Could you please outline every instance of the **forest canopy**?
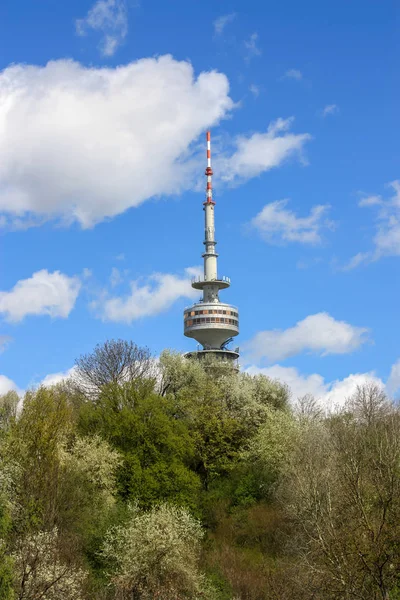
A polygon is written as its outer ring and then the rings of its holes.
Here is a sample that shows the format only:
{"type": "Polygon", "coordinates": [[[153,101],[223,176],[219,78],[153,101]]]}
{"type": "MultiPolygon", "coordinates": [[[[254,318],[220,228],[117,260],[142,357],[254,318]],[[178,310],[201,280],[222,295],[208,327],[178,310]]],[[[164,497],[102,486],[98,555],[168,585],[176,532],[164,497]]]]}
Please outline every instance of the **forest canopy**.
{"type": "Polygon", "coordinates": [[[166,350],[157,361],[147,349],[122,340],[110,340],[77,360],[72,377],[56,385],[29,390],[20,399],[14,391],[0,397],[0,598],[6,600],[186,600],[340,600],[400,600],[400,410],[375,383],[364,385],[343,402],[343,408],[326,415],[312,396],[294,400],[287,386],[266,377],[238,372],[231,365],[216,360],[196,361],[166,350]]]}

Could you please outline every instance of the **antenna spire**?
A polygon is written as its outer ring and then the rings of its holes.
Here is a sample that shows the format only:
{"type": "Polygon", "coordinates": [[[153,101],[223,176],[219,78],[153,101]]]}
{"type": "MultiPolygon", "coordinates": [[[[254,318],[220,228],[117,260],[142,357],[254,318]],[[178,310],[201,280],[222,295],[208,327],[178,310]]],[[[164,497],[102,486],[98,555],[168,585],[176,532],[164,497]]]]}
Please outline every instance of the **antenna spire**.
{"type": "Polygon", "coordinates": [[[207,178],[206,197],[206,202],[203,204],[211,204],[215,205],[212,195],[212,177],[213,173],[211,165],[211,139],[210,131],[207,131],[206,135],[207,145],[207,167],[205,171],[205,174],[207,178]]]}

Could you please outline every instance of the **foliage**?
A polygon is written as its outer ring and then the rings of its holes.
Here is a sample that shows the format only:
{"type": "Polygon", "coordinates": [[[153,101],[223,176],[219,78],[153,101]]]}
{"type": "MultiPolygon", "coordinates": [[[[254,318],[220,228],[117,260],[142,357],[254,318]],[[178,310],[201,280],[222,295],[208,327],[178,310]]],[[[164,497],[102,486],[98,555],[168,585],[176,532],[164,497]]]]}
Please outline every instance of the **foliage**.
{"type": "Polygon", "coordinates": [[[10,391],[5,394],[0,395],[0,435],[6,433],[11,425],[15,420],[17,413],[17,408],[19,401],[18,394],[14,391],[10,391]]]}
{"type": "Polygon", "coordinates": [[[226,476],[235,467],[240,454],[259,427],[267,418],[271,407],[282,408],[286,406],[288,398],[287,388],[262,376],[252,376],[245,374],[237,374],[233,367],[211,359],[203,362],[191,361],[177,354],[165,352],[160,356],[161,384],[162,393],[174,400],[177,414],[188,423],[195,443],[195,468],[202,478],[204,488],[208,491],[209,485],[222,476],[226,476]]]}
{"type": "Polygon", "coordinates": [[[164,504],[152,508],[149,512],[141,512],[137,506],[132,506],[126,523],[111,530],[106,537],[103,548],[103,552],[107,559],[115,565],[112,579],[120,598],[129,598],[148,599],[159,598],[163,600],[209,598],[211,591],[198,567],[203,532],[200,524],[186,509],[164,504]]]}
{"type": "Polygon", "coordinates": [[[91,438],[76,437],[71,445],[64,444],[60,449],[60,464],[65,472],[78,478],[92,488],[95,493],[93,496],[97,494],[106,505],[113,505],[116,485],[115,474],[122,461],[118,452],[110,447],[108,443],[103,440],[98,436],[94,436],[91,438]]]}
{"type": "Polygon", "coordinates": [[[82,405],[79,415],[79,430],[85,434],[98,431],[122,455],[122,462],[118,472],[118,487],[120,496],[123,500],[136,499],[144,508],[162,500],[167,500],[192,507],[196,506],[199,487],[198,477],[188,468],[193,458],[193,440],[185,423],[174,416],[174,408],[170,401],[157,395],[147,386],[133,382],[122,384],[114,394],[114,386],[107,386],[101,392],[95,403],[89,402],[82,405]]]}
{"type": "Polygon", "coordinates": [[[107,600],[208,598],[227,600],[400,600],[400,411],[376,384],[361,386],[341,411],[326,415],[313,397],[306,395],[291,406],[287,387],[266,377],[236,372],[229,363],[213,360],[195,361],[167,351],[156,362],[147,349],[123,340],[111,340],[78,360],[70,382],[29,391],[21,401],[13,391],[0,397],[0,598],[7,600],[107,600]]]}
{"type": "Polygon", "coordinates": [[[86,574],[82,569],[63,560],[60,556],[60,544],[57,528],[50,531],[40,531],[19,540],[16,550],[13,555],[14,567],[15,592],[17,600],[35,600],[39,599],[48,600],[83,600],[83,590],[86,574]]]}

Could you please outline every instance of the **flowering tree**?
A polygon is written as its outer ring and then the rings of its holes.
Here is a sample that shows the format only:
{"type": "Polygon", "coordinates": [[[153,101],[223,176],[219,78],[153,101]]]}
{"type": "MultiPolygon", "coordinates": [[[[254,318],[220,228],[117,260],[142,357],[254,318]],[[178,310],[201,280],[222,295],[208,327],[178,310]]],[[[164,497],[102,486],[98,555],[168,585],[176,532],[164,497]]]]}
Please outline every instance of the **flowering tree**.
{"type": "Polygon", "coordinates": [[[213,594],[198,566],[200,548],[203,532],[200,524],[186,509],[162,503],[148,512],[142,512],[135,506],[131,507],[128,522],[109,531],[103,549],[104,556],[115,565],[112,579],[118,599],[151,599],[170,600],[210,598],[213,594]]]}
{"type": "Polygon", "coordinates": [[[57,529],[55,528],[50,532],[41,531],[30,535],[23,539],[19,540],[17,550],[12,556],[14,567],[14,588],[17,600],[81,600],[83,596],[83,590],[86,574],[83,570],[63,560],[60,555],[60,540],[57,529]]]}

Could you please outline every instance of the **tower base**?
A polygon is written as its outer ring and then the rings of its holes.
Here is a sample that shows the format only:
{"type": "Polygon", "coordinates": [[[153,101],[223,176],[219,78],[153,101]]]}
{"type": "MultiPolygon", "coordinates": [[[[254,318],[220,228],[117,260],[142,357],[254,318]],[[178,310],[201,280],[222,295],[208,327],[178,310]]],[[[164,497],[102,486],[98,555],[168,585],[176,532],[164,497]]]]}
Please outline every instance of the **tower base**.
{"type": "Polygon", "coordinates": [[[234,351],[225,349],[213,349],[204,349],[188,352],[184,354],[185,358],[201,360],[206,360],[209,356],[218,359],[219,361],[229,363],[229,366],[232,366],[234,370],[239,371],[239,363],[238,365],[239,352],[234,351]]]}

